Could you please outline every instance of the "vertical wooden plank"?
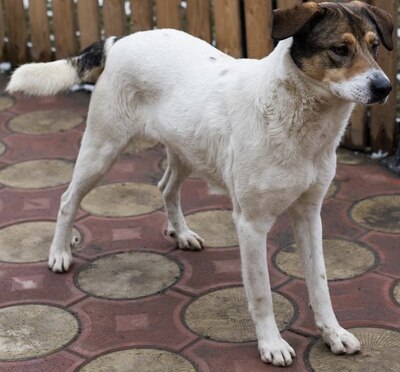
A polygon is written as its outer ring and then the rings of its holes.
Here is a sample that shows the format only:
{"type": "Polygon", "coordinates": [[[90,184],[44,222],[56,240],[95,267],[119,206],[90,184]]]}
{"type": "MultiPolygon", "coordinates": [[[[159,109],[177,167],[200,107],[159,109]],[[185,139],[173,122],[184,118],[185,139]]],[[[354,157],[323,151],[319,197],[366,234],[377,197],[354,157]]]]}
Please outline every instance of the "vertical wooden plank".
{"type": "Polygon", "coordinates": [[[272,15],[272,2],[269,0],[245,0],[245,14],[246,34],[247,56],[250,58],[260,58],[264,57],[272,51],[274,47],[273,39],[271,39],[272,15]]]}
{"type": "Polygon", "coordinates": [[[243,50],[241,28],[241,21],[239,0],[214,0],[214,12],[215,24],[217,47],[222,51],[234,57],[241,57],[243,54],[243,50]]]}
{"type": "Polygon", "coordinates": [[[181,24],[180,15],[180,4],[181,0],[156,0],[157,28],[169,28],[180,29],[182,28],[181,24]]]}
{"type": "Polygon", "coordinates": [[[392,15],[395,27],[393,38],[394,42],[394,50],[391,52],[387,51],[382,45],[379,52],[378,62],[389,78],[393,85],[393,90],[389,97],[388,102],[384,105],[376,105],[371,107],[370,123],[371,133],[371,145],[372,151],[377,151],[381,150],[385,152],[392,152],[395,146],[396,124],[396,87],[397,81],[396,77],[397,61],[397,55],[396,51],[397,41],[396,33],[397,29],[397,0],[372,0],[372,4],[382,9],[387,11],[392,15]]]}
{"type": "Polygon", "coordinates": [[[121,36],[126,34],[126,21],[124,5],[124,0],[104,0],[103,11],[103,17],[105,33],[106,36],[121,36]]]}
{"type": "Polygon", "coordinates": [[[300,4],[304,1],[300,0],[277,0],[277,7],[280,8],[293,8],[295,5],[300,4]]]}
{"type": "Polygon", "coordinates": [[[342,140],[342,146],[356,150],[366,150],[368,142],[368,129],[367,122],[368,122],[367,115],[368,109],[364,106],[357,104],[351,116],[349,124],[346,130],[345,135],[342,140]]]}
{"type": "Polygon", "coordinates": [[[4,19],[3,4],[1,0],[0,3],[0,61],[4,61],[5,58],[4,53],[4,38],[5,34],[4,23],[4,19]]]}
{"type": "Polygon", "coordinates": [[[12,64],[18,64],[26,62],[28,60],[27,37],[26,19],[22,0],[4,0],[4,8],[5,12],[8,41],[7,48],[8,58],[12,64]]]}
{"type": "Polygon", "coordinates": [[[131,8],[131,21],[130,28],[131,32],[143,31],[144,30],[149,30],[153,28],[153,0],[130,0],[131,8]]]}
{"type": "Polygon", "coordinates": [[[100,39],[100,26],[99,9],[97,0],[78,0],[77,5],[78,26],[80,33],[80,49],[82,50],[93,43],[100,39]]]}
{"type": "Polygon", "coordinates": [[[208,42],[211,42],[211,25],[210,0],[188,0],[187,5],[187,31],[191,34],[200,38],[208,42]]]}
{"type": "Polygon", "coordinates": [[[61,59],[75,55],[77,52],[77,42],[75,32],[73,12],[73,1],[69,0],[52,0],[53,20],[53,24],[56,52],[56,58],[61,59]]]}
{"type": "Polygon", "coordinates": [[[51,45],[49,35],[49,25],[48,21],[46,5],[46,0],[30,0],[29,5],[29,16],[31,35],[32,48],[31,49],[31,56],[33,61],[50,61],[52,56],[51,49],[51,45]]]}

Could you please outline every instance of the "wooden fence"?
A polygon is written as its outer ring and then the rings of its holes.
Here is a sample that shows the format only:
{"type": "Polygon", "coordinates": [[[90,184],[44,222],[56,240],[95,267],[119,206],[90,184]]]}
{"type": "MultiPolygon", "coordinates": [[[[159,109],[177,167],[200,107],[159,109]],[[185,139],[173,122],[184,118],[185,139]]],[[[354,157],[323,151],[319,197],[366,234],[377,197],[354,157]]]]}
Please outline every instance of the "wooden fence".
{"type": "MultiPolygon", "coordinates": [[[[156,27],[182,29],[216,45],[219,49],[236,57],[262,58],[273,49],[274,44],[270,37],[273,7],[291,7],[303,0],[106,0],[0,0],[0,61],[9,61],[14,65],[30,61],[46,61],[72,56],[87,46],[103,37],[111,35],[123,35],[156,27]]],[[[360,150],[385,151],[392,152],[395,146],[396,126],[396,95],[394,91],[386,105],[368,108],[360,107],[354,112],[343,142],[345,146],[360,150]]],[[[390,53],[381,48],[379,62],[393,83],[396,84],[396,51],[390,53]]],[[[390,12],[397,25],[397,0],[364,0],[390,12]]]]}

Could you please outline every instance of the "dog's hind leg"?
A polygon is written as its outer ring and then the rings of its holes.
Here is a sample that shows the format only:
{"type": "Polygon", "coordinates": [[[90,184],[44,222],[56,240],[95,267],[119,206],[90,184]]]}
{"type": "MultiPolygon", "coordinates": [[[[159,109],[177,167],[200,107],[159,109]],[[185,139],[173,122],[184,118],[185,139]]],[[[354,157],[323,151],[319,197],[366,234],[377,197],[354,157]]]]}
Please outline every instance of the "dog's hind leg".
{"type": "Polygon", "coordinates": [[[62,196],[57,221],[55,233],[50,250],[48,264],[50,269],[56,272],[68,271],[72,261],[71,249],[72,231],[75,216],[80,203],[84,197],[97,183],[113,163],[117,156],[127,143],[127,136],[121,135],[116,129],[116,122],[110,118],[110,115],[105,115],[97,104],[95,109],[89,111],[88,124],[84,135],[71,182],[66,192],[62,196]]]}
{"type": "Polygon", "coordinates": [[[190,230],[186,224],[181,207],[180,196],[180,189],[182,184],[185,179],[191,172],[191,170],[171,149],[167,148],[168,161],[168,165],[163,177],[159,183],[158,186],[162,193],[164,204],[168,219],[168,224],[167,233],[176,240],[179,248],[197,250],[201,249],[204,243],[203,239],[194,232],[190,230]]]}

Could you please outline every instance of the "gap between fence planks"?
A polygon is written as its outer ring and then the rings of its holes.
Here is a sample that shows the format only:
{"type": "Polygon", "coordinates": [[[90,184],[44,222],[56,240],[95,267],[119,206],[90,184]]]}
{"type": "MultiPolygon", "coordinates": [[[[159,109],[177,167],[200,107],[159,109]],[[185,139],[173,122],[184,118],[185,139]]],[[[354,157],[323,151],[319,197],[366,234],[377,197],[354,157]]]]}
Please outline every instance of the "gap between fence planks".
{"type": "Polygon", "coordinates": [[[77,5],[78,26],[80,33],[80,50],[84,49],[88,46],[100,40],[100,17],[98,4],[97,0],[78,0],[77,5]]]}

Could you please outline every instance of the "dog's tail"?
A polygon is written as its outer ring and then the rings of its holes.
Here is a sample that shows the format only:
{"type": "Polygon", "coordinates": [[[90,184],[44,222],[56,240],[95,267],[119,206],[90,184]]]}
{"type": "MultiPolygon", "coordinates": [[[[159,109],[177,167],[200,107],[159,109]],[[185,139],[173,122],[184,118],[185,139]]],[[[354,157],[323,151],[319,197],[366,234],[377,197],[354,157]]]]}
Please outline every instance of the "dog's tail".
{"type": "Polygon", "coordinates": [[[21,92],[30,95],[54,95],[59,92],[67,90],[75,84],[84,82],[95,83],[102,72],[104,68],[107,54],[115,43],[120,38],[110,37],[105,40],[97,42],[86,48],[78,55],[71,58],[45,63],[31,63],[20,66],[12,75],[11,79],[6,89],[9,93],[21,92]]]}

